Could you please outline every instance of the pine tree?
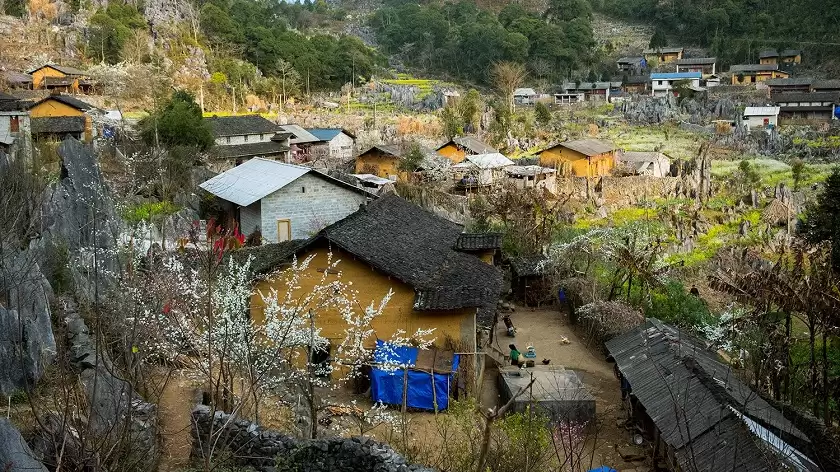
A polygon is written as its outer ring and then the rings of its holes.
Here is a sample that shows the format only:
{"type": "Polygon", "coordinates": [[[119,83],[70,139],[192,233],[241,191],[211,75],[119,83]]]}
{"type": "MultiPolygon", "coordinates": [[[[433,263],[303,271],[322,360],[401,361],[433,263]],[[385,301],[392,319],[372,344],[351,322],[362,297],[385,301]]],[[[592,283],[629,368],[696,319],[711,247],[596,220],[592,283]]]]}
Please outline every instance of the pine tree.
{"type": "Polygon", "coordinates": [[[828,242],[831,246],[831,256],[833,269],[836,271],[840,270],[840,221],[837,217],[840,213],[840,167],[835,167],[831,175],[827,178],[823,191],[818,198],[816,204],[807,210],[805,222],[805,237],[812,243],[828,242]]]}

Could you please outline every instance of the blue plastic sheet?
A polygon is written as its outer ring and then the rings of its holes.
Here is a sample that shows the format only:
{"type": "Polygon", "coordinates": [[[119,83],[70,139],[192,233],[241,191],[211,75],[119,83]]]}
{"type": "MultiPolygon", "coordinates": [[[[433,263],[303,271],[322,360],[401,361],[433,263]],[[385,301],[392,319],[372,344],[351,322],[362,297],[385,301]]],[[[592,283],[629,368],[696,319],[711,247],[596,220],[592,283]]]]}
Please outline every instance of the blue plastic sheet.
{"type": "MultiPolygon", "coordinates": [[[[454,374],[434,374],[434,394],[433,394],[431,373],[414,370],[408,367],[406,400],[407,406],[415,409],[434,410],[434,403],[436,398],[438,410],[444,410],[448,408],[449,395],[450,391],[449,385],[454,374]]],[[[402,405],[403,399],[403,391],[404,369],[397,369],[393,371],[373,368],[371,374],[371,384],[372,400],[392,405],[402,405]]],[[[385,361],[414,366],[416,362],[419,349],[411,347],[390,347],[383,349],[384,341],[378,339],[374,358],[377,363],[385,361]]],[[[454,355],[452,371],[457,371],[460,356],[454,355]]]]}

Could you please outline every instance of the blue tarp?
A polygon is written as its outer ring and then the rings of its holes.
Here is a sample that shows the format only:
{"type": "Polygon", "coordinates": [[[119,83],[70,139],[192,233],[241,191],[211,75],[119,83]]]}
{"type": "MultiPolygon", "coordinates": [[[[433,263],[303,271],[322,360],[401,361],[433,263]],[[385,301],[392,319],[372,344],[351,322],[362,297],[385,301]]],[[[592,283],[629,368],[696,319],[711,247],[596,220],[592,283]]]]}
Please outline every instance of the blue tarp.
{"type": "Polygon", "coordinates": [[[834,109],[834,114],[835,118],[840,119],[840,106],[836,106],[834,109]]]}
{"type": "MultiPolygon", "coordinates": [[[[404,369],[398,369],[391,371],[375,368],[371,371],[371,385],[372,399],[377,402],[394,405],[402,405],[403,399],[403,387],[404,369]]],[[[431,373],[415,370],[408,367],[406,401],[408,407],[419,409],[434,410],[435,397],[433,394],[431,373]]],[[[395,355],[383,353],[382,347],[385,342],[377,339],[376,349],[374,356],[375,362],[383,362],[388,355],[387,361],[412,366],[416,365],[419,349],[411,347],[391,347],[395,355]]],[[[447,410],[450,390],[449,385],[454,374],[436,374],[434,376],[435,392],[438,410],[447,410]]],[[[457,371],[460,356],[454,355],[451,372],[457,371]]]]}
{"type": "Polygon", "coordinates": [[[617,472],[616,470],[607,466],[602,466],[595,469],[592,469],[588,472],[617,472]]]}

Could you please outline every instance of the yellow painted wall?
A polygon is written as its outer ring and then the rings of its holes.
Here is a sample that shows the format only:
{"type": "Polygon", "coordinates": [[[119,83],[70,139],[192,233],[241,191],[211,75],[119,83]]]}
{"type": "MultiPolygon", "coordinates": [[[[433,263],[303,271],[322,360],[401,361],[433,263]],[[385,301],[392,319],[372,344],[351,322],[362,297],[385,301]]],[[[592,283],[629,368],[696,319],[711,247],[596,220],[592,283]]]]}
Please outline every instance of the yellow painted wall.
{"type": "Polygon", "coordinates": [[[53,99],[48,99],[30,109],[30,115],[32,118],[43,117],[85,116],[85,129],[83,141],[90,142],[92,138],[92,122],[91,117],[86,115],[82,111],[53,99]]]}
{"type": "Polygon", "coordinates": [[[777,64],[778,62],[778,58],[776,57],[771,57],[767,58],[761,58],[759,63],[762,64],[777,64]]]}
{"type": "Polygon", "coordinates": [[[743,81],[739,81],[738,77],[738,73],[732,74],[732,85],[746,84],[750,84],[758,82],[762,82],[770,79],[781,78],[788,78],[789,74],[784,71],[763,71],[761,72],[755,72],[743,73],[743,81]]]}
{"type": "Polygon", "coordinates": [[[438,153],[449,159],[454,164],[462,163],[466,156],[466,153],[458,148],[454,143],[449,143],[443,147],[438,150],[438,153]]]}
{"type": "Polygon", "coordinates": [[[615,165],[614,157],[614,153],[607,153],[596,156],[589,157],[579,152],[558,145],[540,153],[540,166],[556,168],[567,175],[582,177],[591,177],[608,175],[615,165]]]}
{"type": "Polygon", "coordinates": [[[786,56],[782,58],[782,62],[787,63],[791,63],[800,64],[801,62],[801,55],[797,55],[795,56],[786,56]]]}
{"type": "Polygon", "coordinates": [[[61,78],[67,75],[51,67],[43,67],[33,72],[32,76],[33,80],[33,88],[36,89],[42,88],[44,79],[46,77],[61,78]]]}
{"type": "Polygon", "coordinates": [[[357,157],[355,167],[355,173],[371,173],[383,178],[390,178],[391,175],[397,175],[399,180],[405,180],[406,173],[398,171],[399,159],[391,155],[376,151],[373,151],[363,154],[357,157]]]}
{"type": "MultiPolygon", "coordinates": [[[[447,335],[455,339],[459,339],[473,346],[475,341],[475,308],[438,312],[413,310],[414,294],[413,288],[396,279],[374,269],[363,261],[355,259],[351,254],[333,248],[333,260],[340,259],[338,268],[342,273],[342,280],[353,282],[352,288],[359,293],[358,297],[363,306],[367,306],[372,300],[377,304],[391,288],[394,293],[382,315],[372,322],[377,337],[388,340],[399,328],[410,334],[419,328],[436,328],[434,335],[438,344],[442,344],[447,335]]],[[[318,315],[317,323],[323,335],[331,340],[332,348],[337,348],[344,336],[345,325],[337,311],[327,311],[318,315]]],[[[318,269],[323,270],[327,265],[328,248],[315,248],[305,255],[300,255],[298,260],[302,260],[310,254],[316,254],[300,283],[302,291],[310,290],[320,279],[322,274],[318,269]]],[[[255,287],[255,293],[251,299],[251,317],[258,322],[264,320],[263,308],[264,304],[258,292],[268,293],[273,286],[282,295],[286,291],[280,286],[282,279],[276,280],[259,282],[255,287]]],[[[365,344],[371,349],[375,347],[375,338],[371,337],[365,344]]]]}

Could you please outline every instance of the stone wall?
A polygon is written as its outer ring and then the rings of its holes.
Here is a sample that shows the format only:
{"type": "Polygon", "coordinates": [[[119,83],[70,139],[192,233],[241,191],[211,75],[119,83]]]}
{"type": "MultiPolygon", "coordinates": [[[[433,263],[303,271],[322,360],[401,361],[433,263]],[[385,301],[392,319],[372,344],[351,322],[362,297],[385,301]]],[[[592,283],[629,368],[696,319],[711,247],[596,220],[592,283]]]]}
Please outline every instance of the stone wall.
{"type": "Polygon", "coordinates": [[[434,472],[433,469],[407,464],[404,458],[388,446],[366,437],[347,439],[338,438],[314,440],[299,440],[261,427],[246,420],[238,420],[222,412],[217,412],[211,417],[210,408],[199,404],[192,413],[193,460],[203,457],[202,445],[207,443],[206,439],[211,427],[216,431],[222,431],[222,437],[216,446],[221,455],[229,456],[236,466],[251,467],[259,471],[271,472],[280,471],[311,472],[353,472],[360,471],[383,472],[434,472]]]}
{"type": "Polygon", "coordinates": [[[264,239],[270,242],[277,242],[277,219],[291,219],[292,239],[308,238],[318,231],[358,210],[360,205],[366,201],[367,197],[358,192],[316,176],[308,173],[261,200],[261,229],[264,239]]]}
{"type": "Polygon", "coordinates": [[[556,181],[556,193],[561,194],[571,194],[574,199],[585,200],[591,198],[602,198],[607,204],[616,205],[628,205],[637,203],[647,198],[676,196],[681,179],[676,177],[628,176],[626,177],[604,177],[597,179],[588,179],[581,177],[558,177],[556,181]]]}

